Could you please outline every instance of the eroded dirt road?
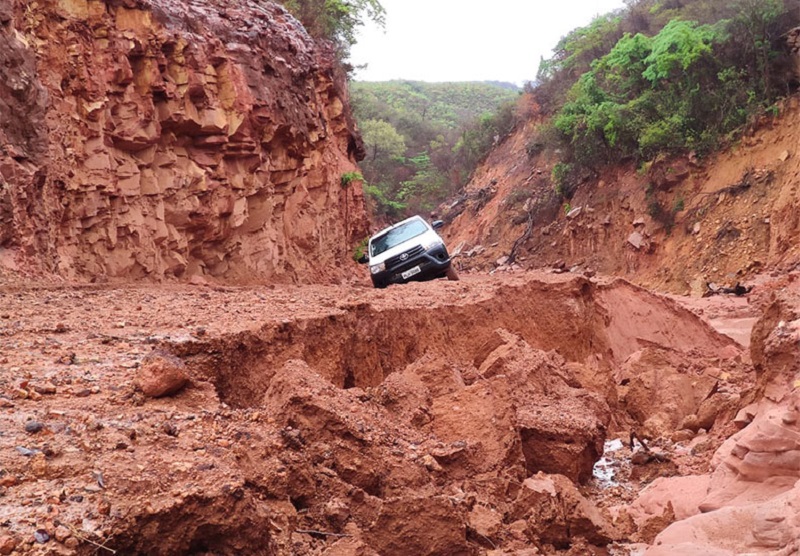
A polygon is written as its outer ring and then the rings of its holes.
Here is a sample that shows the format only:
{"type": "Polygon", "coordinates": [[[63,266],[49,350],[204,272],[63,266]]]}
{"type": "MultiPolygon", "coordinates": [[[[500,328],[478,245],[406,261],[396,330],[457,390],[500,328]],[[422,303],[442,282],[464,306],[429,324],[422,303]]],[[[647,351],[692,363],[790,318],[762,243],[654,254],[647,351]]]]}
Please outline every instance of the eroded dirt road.
{"type": "Polygon", "coordinates": [[[657,503],[630,506],[642,488],[658,477],[710,472],[713,451],[737,429],[733,421],[757,385],[748,352],[676,302],[620,281],[589,280],[583,276],[522,273],[415,284],[378,291],[363,286],[231,288],[203,286],[67,287],[5,286],[0,294],[0,553],[127,554],[530,554],[566,551],[576,554],[642,551],[683,510],[657,503]],[[605,484],[592,476],[607,442],[633,432],[651,439],[649,452],[617,447],[608,462],[616,479],[605,484]]]}

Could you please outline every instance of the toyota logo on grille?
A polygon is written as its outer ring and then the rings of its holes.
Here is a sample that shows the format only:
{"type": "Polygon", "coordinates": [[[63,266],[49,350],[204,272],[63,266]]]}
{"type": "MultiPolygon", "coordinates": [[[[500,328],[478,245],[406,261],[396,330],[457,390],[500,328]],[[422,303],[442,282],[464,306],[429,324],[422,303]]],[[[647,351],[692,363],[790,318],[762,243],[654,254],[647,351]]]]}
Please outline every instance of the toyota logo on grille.
{"type": "Polygon", "coordinates": [[[400,260],[404,261],[408,259],[409,256],[408,253],[404,253],[400,255],[400,260]]]}

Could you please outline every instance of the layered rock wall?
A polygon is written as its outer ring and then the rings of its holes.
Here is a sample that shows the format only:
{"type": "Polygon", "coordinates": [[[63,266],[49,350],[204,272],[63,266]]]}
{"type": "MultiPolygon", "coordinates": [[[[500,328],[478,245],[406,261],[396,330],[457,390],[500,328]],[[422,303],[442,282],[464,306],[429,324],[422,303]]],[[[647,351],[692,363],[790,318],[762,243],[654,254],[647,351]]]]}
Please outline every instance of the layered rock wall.
{"type": "Polygon", "coordinates": [[[342,187],[341,174],[355,170],[362,147],[350,115],[343,77],[329,48],[314,42],[282,7],[248,0],[231,4],[217,0],[44,0],[36,2],[0,0],[0,197],[0,262],[12,260],[72,279],[103,277],[126,279],[199,276],[230,282],[261,280],[316,281],[336,277],[341,262],[349,259],[350,243],[365,233],[366,223],[360,186],[342,187]]]}

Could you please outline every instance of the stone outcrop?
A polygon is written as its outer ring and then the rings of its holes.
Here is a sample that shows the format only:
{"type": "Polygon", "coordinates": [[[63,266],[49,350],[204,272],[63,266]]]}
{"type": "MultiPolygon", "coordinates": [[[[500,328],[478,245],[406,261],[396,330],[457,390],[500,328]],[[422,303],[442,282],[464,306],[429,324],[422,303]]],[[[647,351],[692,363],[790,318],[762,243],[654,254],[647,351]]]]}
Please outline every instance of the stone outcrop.
{"type": "Polygon", "coordinates": [[[797,347],[800,336],[800,323],[797,319],[798,289],[796,283],[784,289],[780,298],[774,301],[754,328],[751,355],[758,377],[756,392],[758,401],[742,409],[734,421],[745,427],[729,438],[715,454],[711,463],[714,469],[704,496],[695,501],[700,513],[670,526],[656,538],[656,546],[647,551],[648,556],[672,554],[720,554],[759,553],[777,555],[796,554],[800,547],[800,383],[800,362],[797,347]]]}
{"type": "Polygon", "coordinates": [[[330,48],[313,40],[281,6],[248,0],[232,4],[218,0],[43,0],[36,3],[0,0],[0,251],[13,252],[17,263],[72,279],[194,277],[237,282],[258,280],[315,281],[333,278],[342,260],[349,260],[350,244],[367,233],[361,186],[342,187],[341,175],[353,171],[364,150],[350,114],[344,79],[330,48]]]}

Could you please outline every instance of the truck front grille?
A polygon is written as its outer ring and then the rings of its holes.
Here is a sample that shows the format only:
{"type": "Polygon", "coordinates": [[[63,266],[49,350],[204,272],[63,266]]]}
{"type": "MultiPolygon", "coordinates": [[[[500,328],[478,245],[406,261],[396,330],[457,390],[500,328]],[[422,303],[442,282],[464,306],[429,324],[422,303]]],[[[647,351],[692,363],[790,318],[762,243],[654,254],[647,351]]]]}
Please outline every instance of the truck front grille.
{"type": "Polygon", "coordinates": [[[417,246],[399,255],[387,259],[386,264],[387,269],[392,269],[403,264],[424,252],[423,246],[417,246]]]}

